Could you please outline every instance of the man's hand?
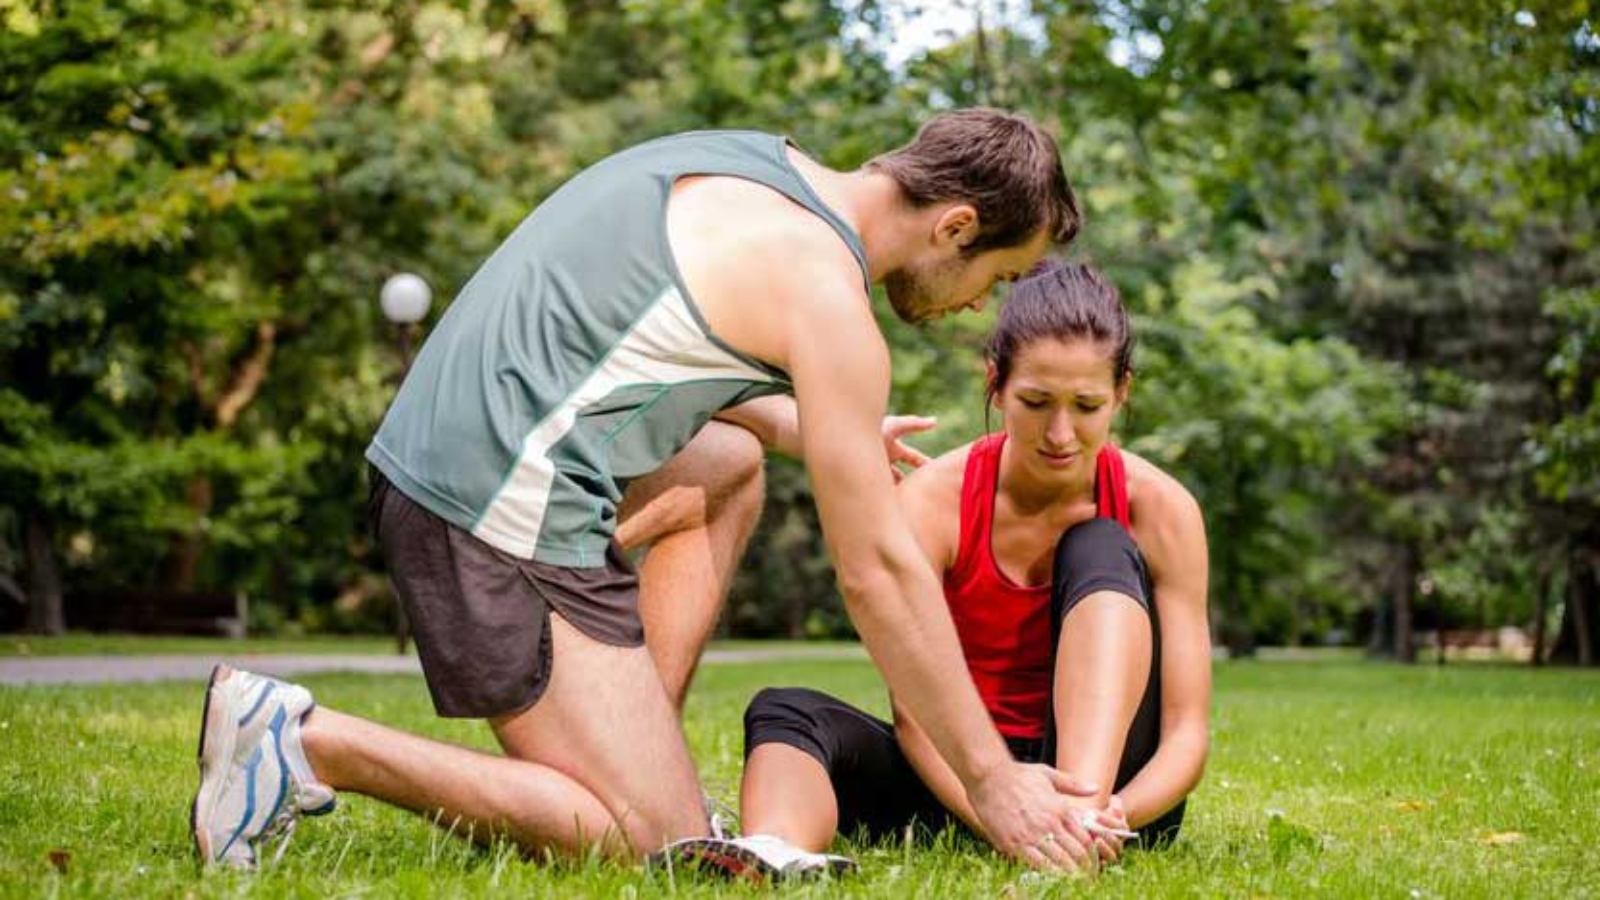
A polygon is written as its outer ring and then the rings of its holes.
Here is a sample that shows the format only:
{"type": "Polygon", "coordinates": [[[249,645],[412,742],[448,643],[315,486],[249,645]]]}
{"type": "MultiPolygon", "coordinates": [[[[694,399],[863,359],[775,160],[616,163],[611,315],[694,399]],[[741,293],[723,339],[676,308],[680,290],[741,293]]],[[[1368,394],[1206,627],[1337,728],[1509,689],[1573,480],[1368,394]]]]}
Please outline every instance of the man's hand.
{"type": "Polygon", "coordinates": [[[1095,789],[1049,766],[1011,762],[998,765],[967,792],[985,837],[1001,853],[1043,871],[1090,871],[1094,870],[1093,838],[1078,819],[1079,809],[1071,799],[1094,795],[1095,789]]]}
{"type": "Polygon", "coordinates": [[[905,474],[898,466],[903,464],[913,469],[918,468],[930,461],[929,457],[910,445],[903,443],[902,438],[908,435],[927,431],[936,426],[937,420],[931,417],[915,416],[891,416],[882,419],[882,433],[888,460],[896,483],[900,482],[905,474]]]}

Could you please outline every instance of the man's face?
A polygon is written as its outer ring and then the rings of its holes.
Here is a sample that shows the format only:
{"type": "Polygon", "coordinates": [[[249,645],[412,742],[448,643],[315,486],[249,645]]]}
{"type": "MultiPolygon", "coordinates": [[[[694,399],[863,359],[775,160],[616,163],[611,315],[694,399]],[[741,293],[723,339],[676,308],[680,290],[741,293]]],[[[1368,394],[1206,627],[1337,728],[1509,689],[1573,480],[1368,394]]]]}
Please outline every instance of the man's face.
{"type": "Polygon", "coordinates": [[[994,284],[1000,281],[1013,281],[1034,266],[1043,256],[1049,245],[1048,235],[1042,230],[1029,241],[1019,246],[989,250],[972,257],[962,256],[956,247],[942,248],[943,252],[935,251],[887,275],[884,284],[892,308],[902,320],[913,323],[928,321],[965,309],[982,310],[994,284]]]}

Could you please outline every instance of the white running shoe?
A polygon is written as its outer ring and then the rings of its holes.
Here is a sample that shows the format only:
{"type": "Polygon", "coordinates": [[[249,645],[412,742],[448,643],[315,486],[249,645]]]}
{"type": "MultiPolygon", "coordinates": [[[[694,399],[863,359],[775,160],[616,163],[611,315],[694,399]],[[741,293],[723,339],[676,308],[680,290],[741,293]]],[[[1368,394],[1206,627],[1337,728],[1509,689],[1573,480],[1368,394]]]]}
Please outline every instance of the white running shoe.
{"type": "Polygon", "coordinates": [[[219,665],[213,671],[206,694],[198,750],[200,784],[191,809],[191,829],[203,866],[218,863],[241,869],[256,869],[259,863],[258,850],[275,841],[279,845],[274,860],[280,857],[299,816],[331,813],[337,801],[333,790],[315,778],[301,745],[301,724],[315,705],[310,693],[303,687],[219,665]]]}
{"type": "Polygon", "coordinates": [[[802,880],[853,873],[859,868],[853,860],[843,856],[805,851],[790,845],[779,837],[768,835],[754,835],[734,838],[714,837],[684,839],[671,843],[650,858],[652,867],[679,866],[707,873],[754,881],[798,879],[802,880]]]}

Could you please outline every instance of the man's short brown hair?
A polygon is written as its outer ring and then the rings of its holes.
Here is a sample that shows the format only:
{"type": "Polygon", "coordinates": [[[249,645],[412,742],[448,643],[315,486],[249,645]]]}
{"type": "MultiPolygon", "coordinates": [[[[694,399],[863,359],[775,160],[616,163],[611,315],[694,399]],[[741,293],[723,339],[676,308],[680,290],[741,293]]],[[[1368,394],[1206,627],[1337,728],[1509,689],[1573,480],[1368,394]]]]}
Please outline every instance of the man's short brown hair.
{"type": "Polygon", "coordinates": [[[943,113],[924,125],[910,144],[870,160],[866,167],[892,176],[915,207],[950,201],[970,203],[978,212],[980,235],[962,250],[968,256],[990,249],[1020,246],[1044,228],[1056,244],[1070,243],[1081,226],[1081,217],[1054,138],[1026,116],[987,108],[972,108],[943,113]]]}

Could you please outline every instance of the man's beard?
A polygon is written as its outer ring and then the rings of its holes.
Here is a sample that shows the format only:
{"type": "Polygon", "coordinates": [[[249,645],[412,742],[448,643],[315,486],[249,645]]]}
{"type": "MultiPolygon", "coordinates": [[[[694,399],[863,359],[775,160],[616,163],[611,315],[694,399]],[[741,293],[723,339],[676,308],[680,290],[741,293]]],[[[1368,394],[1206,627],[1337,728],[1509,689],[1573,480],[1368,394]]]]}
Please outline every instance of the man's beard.
{"type": "Polygon", "coordinates": [[[938,298],[945,286],[955,282],[963,264],[963,260],[945,260],[930,266],[919,268],[903,268],[890,273],[885,278],[884,285],[891,307],[899,318],[908,323],[919,323],[930,319],[943,304],[938,298]]]}
{"type": "Polygon", "coordinates": [[[888,275],[885,279],[885,289],[892,309],[901,320],[910,323],[918,322],[921,318],[920,311],[926,308],[926,304],[921,302],[920,297],[921,286],[913,274],[900,270],[888,275]]]}

